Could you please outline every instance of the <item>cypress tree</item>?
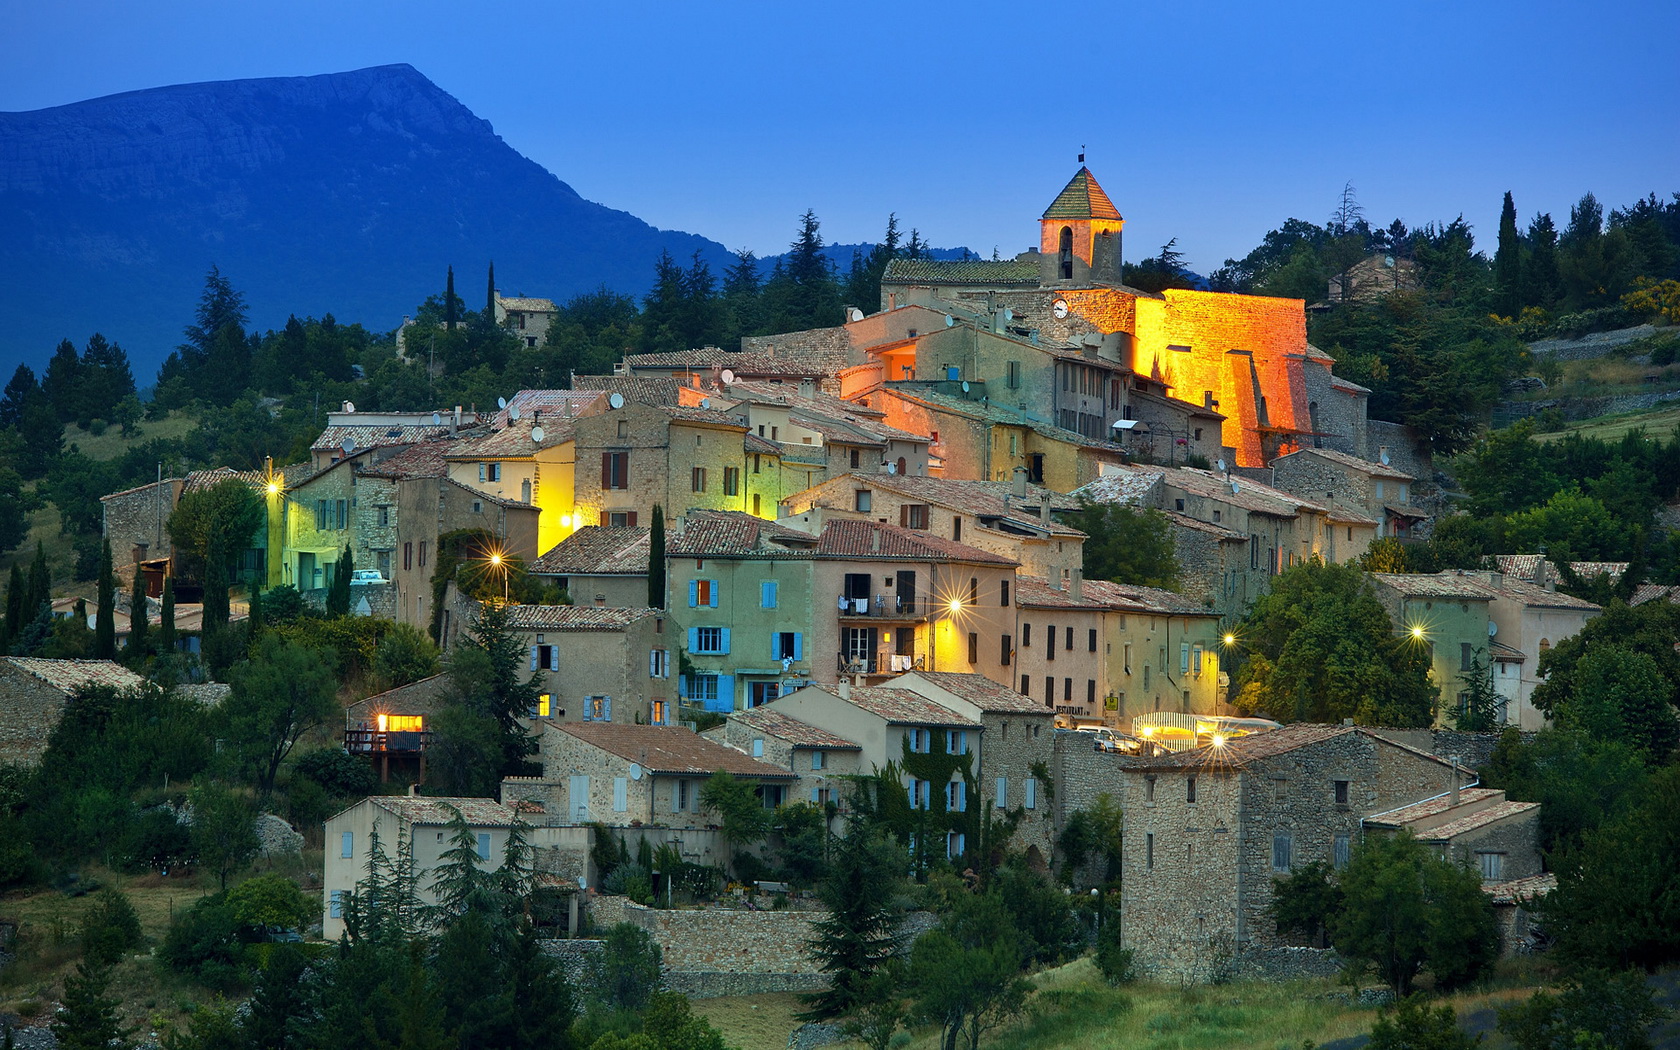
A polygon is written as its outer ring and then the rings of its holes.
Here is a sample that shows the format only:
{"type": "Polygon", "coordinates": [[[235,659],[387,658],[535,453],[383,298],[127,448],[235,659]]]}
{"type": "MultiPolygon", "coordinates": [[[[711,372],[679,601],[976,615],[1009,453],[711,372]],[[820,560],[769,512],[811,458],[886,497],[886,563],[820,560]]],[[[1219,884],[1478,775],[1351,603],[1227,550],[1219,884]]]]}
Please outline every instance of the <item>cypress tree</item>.
{"type": "Polygon", "coordinates": [[[205,645],[227,627],[229,619],[229,584],[226,559],[219,550],[212,550],[206,560],[206,566],[202,602],[201,636],[205,645]]]}
{"type": "Polygon", "coordinates": [[[44,550],[44,544],[38,541],[37,552],[30,569],[25,607],[25,616],[27,620],[33,620],[42,604],[51,600],[51,573],[44,550]]]}
{"type": "Polygon", "coordinates": [[[173,582],[173,577],[166,575],[162,589],[161,604],[160,631],[158,641],[158,647],[161,654],[168,655],[174,652],[176,640],[175,621],[175,604],[173,582]]]}
{"type": "Polygon", "coordinates": [[[20,633],[24,622],[24,611],[28,588],[20,563],[13,563],[6,599],[4,628],[0,628],[0,652],[9,647],[10,641],[20,633]]]}
{"type": "Polygon", "coordinates": [[[326,611],[329,617],[348,616],[350,609],[350,582],[354,571],[353,554],[348,544],[337,564],[332,582],[326,598],[326,611]]]}
{"type": "Polygon", "coordinates": [[[1512,193],[1506,191],[1498,231],[1498,240],[1494,268],[1496,309],[1501,315],[1514,317],[1520,314],[1523,304],[1523,287],[1521,269],[1521,239],[1517,228],[1516,215],[1512,193]]]}
{"type": "Polygon", "coordinates": [[[491,261],[488,268],[487,293],[484,321],[486,327],[493,327],[496,322],[496,287],[493,261],[491,261]]]}
{"type": "Polygon", "coordinates": [[[666,603],[665,527],[662,504],[654,504],[651,524],[648,569],[648,605],[652,608],[664,608],[666,603]]]}
{"type": "Polygon", "coordinates": [[[115,601],[115,584],[110,543],[108,539],[102,542],[99,565],[94,646],[94,656],[98,659],[114,659],[116,655],[114,609],[115,601]]]}
{"type": "Polygon", "coordinates": [[[247,623],[247,640],[254,642],[262,632],[264,625],[264,618],[262,596],[260,584],[253,582],[250,589],[249,608],[247,623]]]}
{"type": "Polygon", "coordinates": [[[137,667],[147,655],[148,633],[148,606],[144,578],[140,565],[136,562],[130,597],[130,610],[131,628],[125,652],[128,662],[137,667]]]}
{"type": "Polygon", "coordinates": [[[445,311],[445,326],[447,330],[455,330],[458,319],[456,311],[456,298],[452,266],[449,266],[447,274],[445,301],[444,305],[445,311]]]}

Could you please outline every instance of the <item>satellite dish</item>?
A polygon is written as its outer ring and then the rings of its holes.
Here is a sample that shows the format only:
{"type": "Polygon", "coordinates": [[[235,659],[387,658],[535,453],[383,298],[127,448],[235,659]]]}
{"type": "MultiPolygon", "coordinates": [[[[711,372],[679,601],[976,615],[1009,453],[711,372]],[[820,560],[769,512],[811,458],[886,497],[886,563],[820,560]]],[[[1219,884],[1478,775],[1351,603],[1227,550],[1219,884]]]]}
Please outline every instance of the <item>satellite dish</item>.
{"type": "Polygon", "coordinates": [[[346,438],[341,446],[343,452],[347,455],[351,454],[356,448],[355,442],[352,439],[346,438]]]}
{"type": "Polygon", "coordinates": [[[515,421],[519,420],[521,415],[520,410],[516,405],[508,410],[510,420],[515,421]]]}
{"type": "Polygon", "coordinates": [[[638,763],[632,763],[629,768],[629,774],[632,780],[641,780],[643,773],[643,767],[638,763]]]}
{"type": "Polygon", "coordinates": [[[1240,493],[1240,487],[1238,483],[1233,480],[1230,485],[1232,494],[1235,495],[1240,493]]]}
{"type": "Polygon", "coordinates": [[[1382,451],[1379,456],[1379,459],[1382,465],[1389,465],[1390,459],[1387,451],[1382,451]]]}
{"type": "Polygon", "coordinates": [[[507,405],[507,401],[505,397],[498,397],[498,409],[506,409],[507,405]]]}
{"type": "Polygon", "coordinates": [[[954,326],[954,319],[952,315],[948,314],[944,317],[945,327],[950,327],[954,326]]]}
{"type": "Polygon", "coordinates": [[[587,889],[588,887],[586,876],[580,875],[577,878],[577,882],[580,889],[587,889]]]}
{"type": "Polygon", "coordinates": [[[711,409],[710,398],[702,398],[700,402],[700,407],[703,409],[711,409]]]}
{"type": "Polygon", "coordinates": [[[886,472],[889,474],[896,474],[897,470],[896,463],[889,461],[886,466],[886,472]]]}
{"type": "Polygon", "coordinates": [[[622,408],[625,402],[623,395],[615,391],[609,394],[608,402],[611,408],[616,409],[622,408]]]}
{"type": "Polygon", "coordinates": [[[962,392],[966,394],[970,392],[970,383],[967,381],[963,381],[961,385],[962,392]]]}
{"type": "Polygon", "coordinates": [[[441,415],[437,412],[432,413],[432,425],[436,426],[441,424],[441,415]]]}
{"type": "Polygon", "coordinates": [[[720,375],[721,381],[726,385],[734,383],[736,378],[734,373],[731,369],[725,368],[720,375]]]}
{"type": "Polygon", "coordinates": [[[356,411],[353,402],[347,401],[344,404],[344,410],[348,413],[352,413],[356,411]]]}
{"type": "Polygon", "coordinates": [[[544,439],[546,435],[543,427],[539,425],[532,427],[531,436],[534,443],[540,444],[544,439]]]}
{"type": "Polygon", "coordinates": [[[1487,633],[1490,638],[1494,637],[1497,633],[1498,628],[1496,623],[1490,620],[1487,625],[1487,633]]]}
{"type": "Polygon", "coordinates": [[[1219,458],[1216,462],[1217,468],[1220,472],[1224,472],[1227,470],[1227,466],[1223,458],[1219,458]]]}
{"type": "Polygon", "coordinates": [[[1004,319],[1006,322],[1014,320],[1014,316],[1012,308],[1005,307],[1003,311],[1004,319]]]}
{"type": "Polygon", "coordinates": [[[851,322],[861,321],[864,317],[863,311],[855,307],[851,307],[847,318],[851,322]]]}

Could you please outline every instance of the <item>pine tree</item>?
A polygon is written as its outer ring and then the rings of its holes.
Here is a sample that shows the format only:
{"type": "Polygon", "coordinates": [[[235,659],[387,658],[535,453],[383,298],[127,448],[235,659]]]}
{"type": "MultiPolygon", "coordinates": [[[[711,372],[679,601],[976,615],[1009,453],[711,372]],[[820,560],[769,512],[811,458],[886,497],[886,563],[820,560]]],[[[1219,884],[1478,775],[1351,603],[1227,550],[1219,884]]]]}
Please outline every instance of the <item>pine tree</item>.
{"type": "Polygon", "coordinates": [[[335,568],[333,579],[326,598],[326,612],[329,617],[340,617],[348,615],[350,611],[351,592],[350,585],[354,570],[352,549],[347,544],[335,568]]]}
{"type": "Polygon", "coordinates": [[[665,525],[662,504],[655,504],[653,509],[650,536],[648,571],[648,605],[652,608],[665,608],[666,598],[665,525]]]}
{"type": "Polygon", "coordinates": [[[50,360],[42,380],[42,388],[50,401],[59,421],[66,422],[76,418],[82,369],[81,360],[74,345],[67,339],[61,341],[50,360]]]}
{"type": "Polygon", "coordinates": [[[447,272],[445,299],[444,306],[445,310],[444,319],[446,329],[451,330],[457,328],[458,314],[456,305],[457,301],[455,291],[452,265],[447,272]]]}
{"type": "Polygon", "coordinates": [[[112,660],[116,655],[115,628],[114,614],[115,610],[115,584],[110,543],[108,539],[102,542],[98,574],[94,656],[99,659],[112,660]]]}
{"type": "Polygon", "coordinates": [[[1523,303],[1523,290],[1521,260],[1522,245],[1516,222],[1516,213],[1512,192],[1506,191],[1498,231],[1498,244],[1494,263],[1495,293],[1495,309],[1503,316],[1514,317],[1520,314],[1523,303]]]}
{"type": "Polygon", "coordinates": [[[145,587],[145,578],[140,566],[137,562],[133,567],[133,577],[129,605],[131,627],[125,651],[126,662],[133,667],[139,667],[146,657],[149,639],[148,604],[145,587]]]}
{"type": "Polygon", "coordinates": [[[176,640],[173,576],[166,576],[162,587],[160,625],[158,643],[159,652],[166,656],[174,653],[176,640]]]}
{"type": "Polygon", "coordinates": [[[844,837],[837,841],[828,875],[818,886],[818,896],[827,907],[827,914],[812,925],[813,936],[807,947],[821,971],[832,975],[831,987],[803,998],[809,1009],[801,1018],[818,1021],[843,1015],[863,1000],[870,976],[891,957],[896,916],[894,901],[906,865],[903,851],[891,838],[869,824],[854,808],[844,837]]]}
{"type": "Polygon", "coordinates": [[[1560,280],[1557,254],[1558,234],[1553,220],[1549,213],[1541,213],[1532,220],[1527,231],[1529,255],[1523,270],[1525,289],[1525,304],[1549,309],[1555,304],[1560,292],[1560,280]]]}
{"type": "Polygon", "coordinates": [[[65,979],[62,1007],[51,1027],[60,1050],[110,1050],[115,1047],[126,1048],[131,1045],[128,1040],[131,1031],[121,1024],[117,1014],[118,1000],[107,995],[110,978],[110,967],[91,965],[85,961],[78,965],[75,974],[65,979]]]}

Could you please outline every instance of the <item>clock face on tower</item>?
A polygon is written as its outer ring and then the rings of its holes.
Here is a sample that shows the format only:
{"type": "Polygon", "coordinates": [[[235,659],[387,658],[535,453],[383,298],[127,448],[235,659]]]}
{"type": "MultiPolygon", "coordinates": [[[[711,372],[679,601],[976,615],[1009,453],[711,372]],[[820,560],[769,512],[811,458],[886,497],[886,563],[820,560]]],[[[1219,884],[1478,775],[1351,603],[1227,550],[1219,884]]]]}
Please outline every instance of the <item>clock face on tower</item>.
{"type": "Polygon", "coordinates": [[[1052,310],[1053,314],[1056,319],[1065,319],[1068,313],[1069,309],[1067,302],[1061,299],[1056,299],[1052,305],[1052,310]]]}

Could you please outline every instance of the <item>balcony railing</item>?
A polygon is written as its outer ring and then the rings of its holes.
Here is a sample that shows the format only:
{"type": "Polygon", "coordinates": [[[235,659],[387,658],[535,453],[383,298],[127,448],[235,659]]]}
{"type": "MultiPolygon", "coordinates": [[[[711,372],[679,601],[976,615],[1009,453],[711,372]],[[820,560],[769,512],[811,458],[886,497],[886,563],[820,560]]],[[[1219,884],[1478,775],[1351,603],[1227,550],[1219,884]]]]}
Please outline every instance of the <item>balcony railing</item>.
{"type": "Polygon", "coordinates": [[[841,652],[837,654],[837,671],[842,674],[887,675],[926,669],[926,654],[901,654],[884,649],[873,653],[861,654],[841,652]]]}
{"type": "Polygon", "coordinates": [[[837,603],[839,615],[843,618],[860,618],[900,620],[924,620],[936,615],[944,608],[944,604],[920,597],[902,599],[892,594],[877,594],[870,597],[839,597],[837,603]]]}
{"type": "Polygon", "coordinates": [[[433,734],[429,731],[387,731],[354,729],[345,731],[344,746],[348,752],[355,755],[365,755],[386,753],[417,754],[426,750],[430,745],[433,734]]]}

